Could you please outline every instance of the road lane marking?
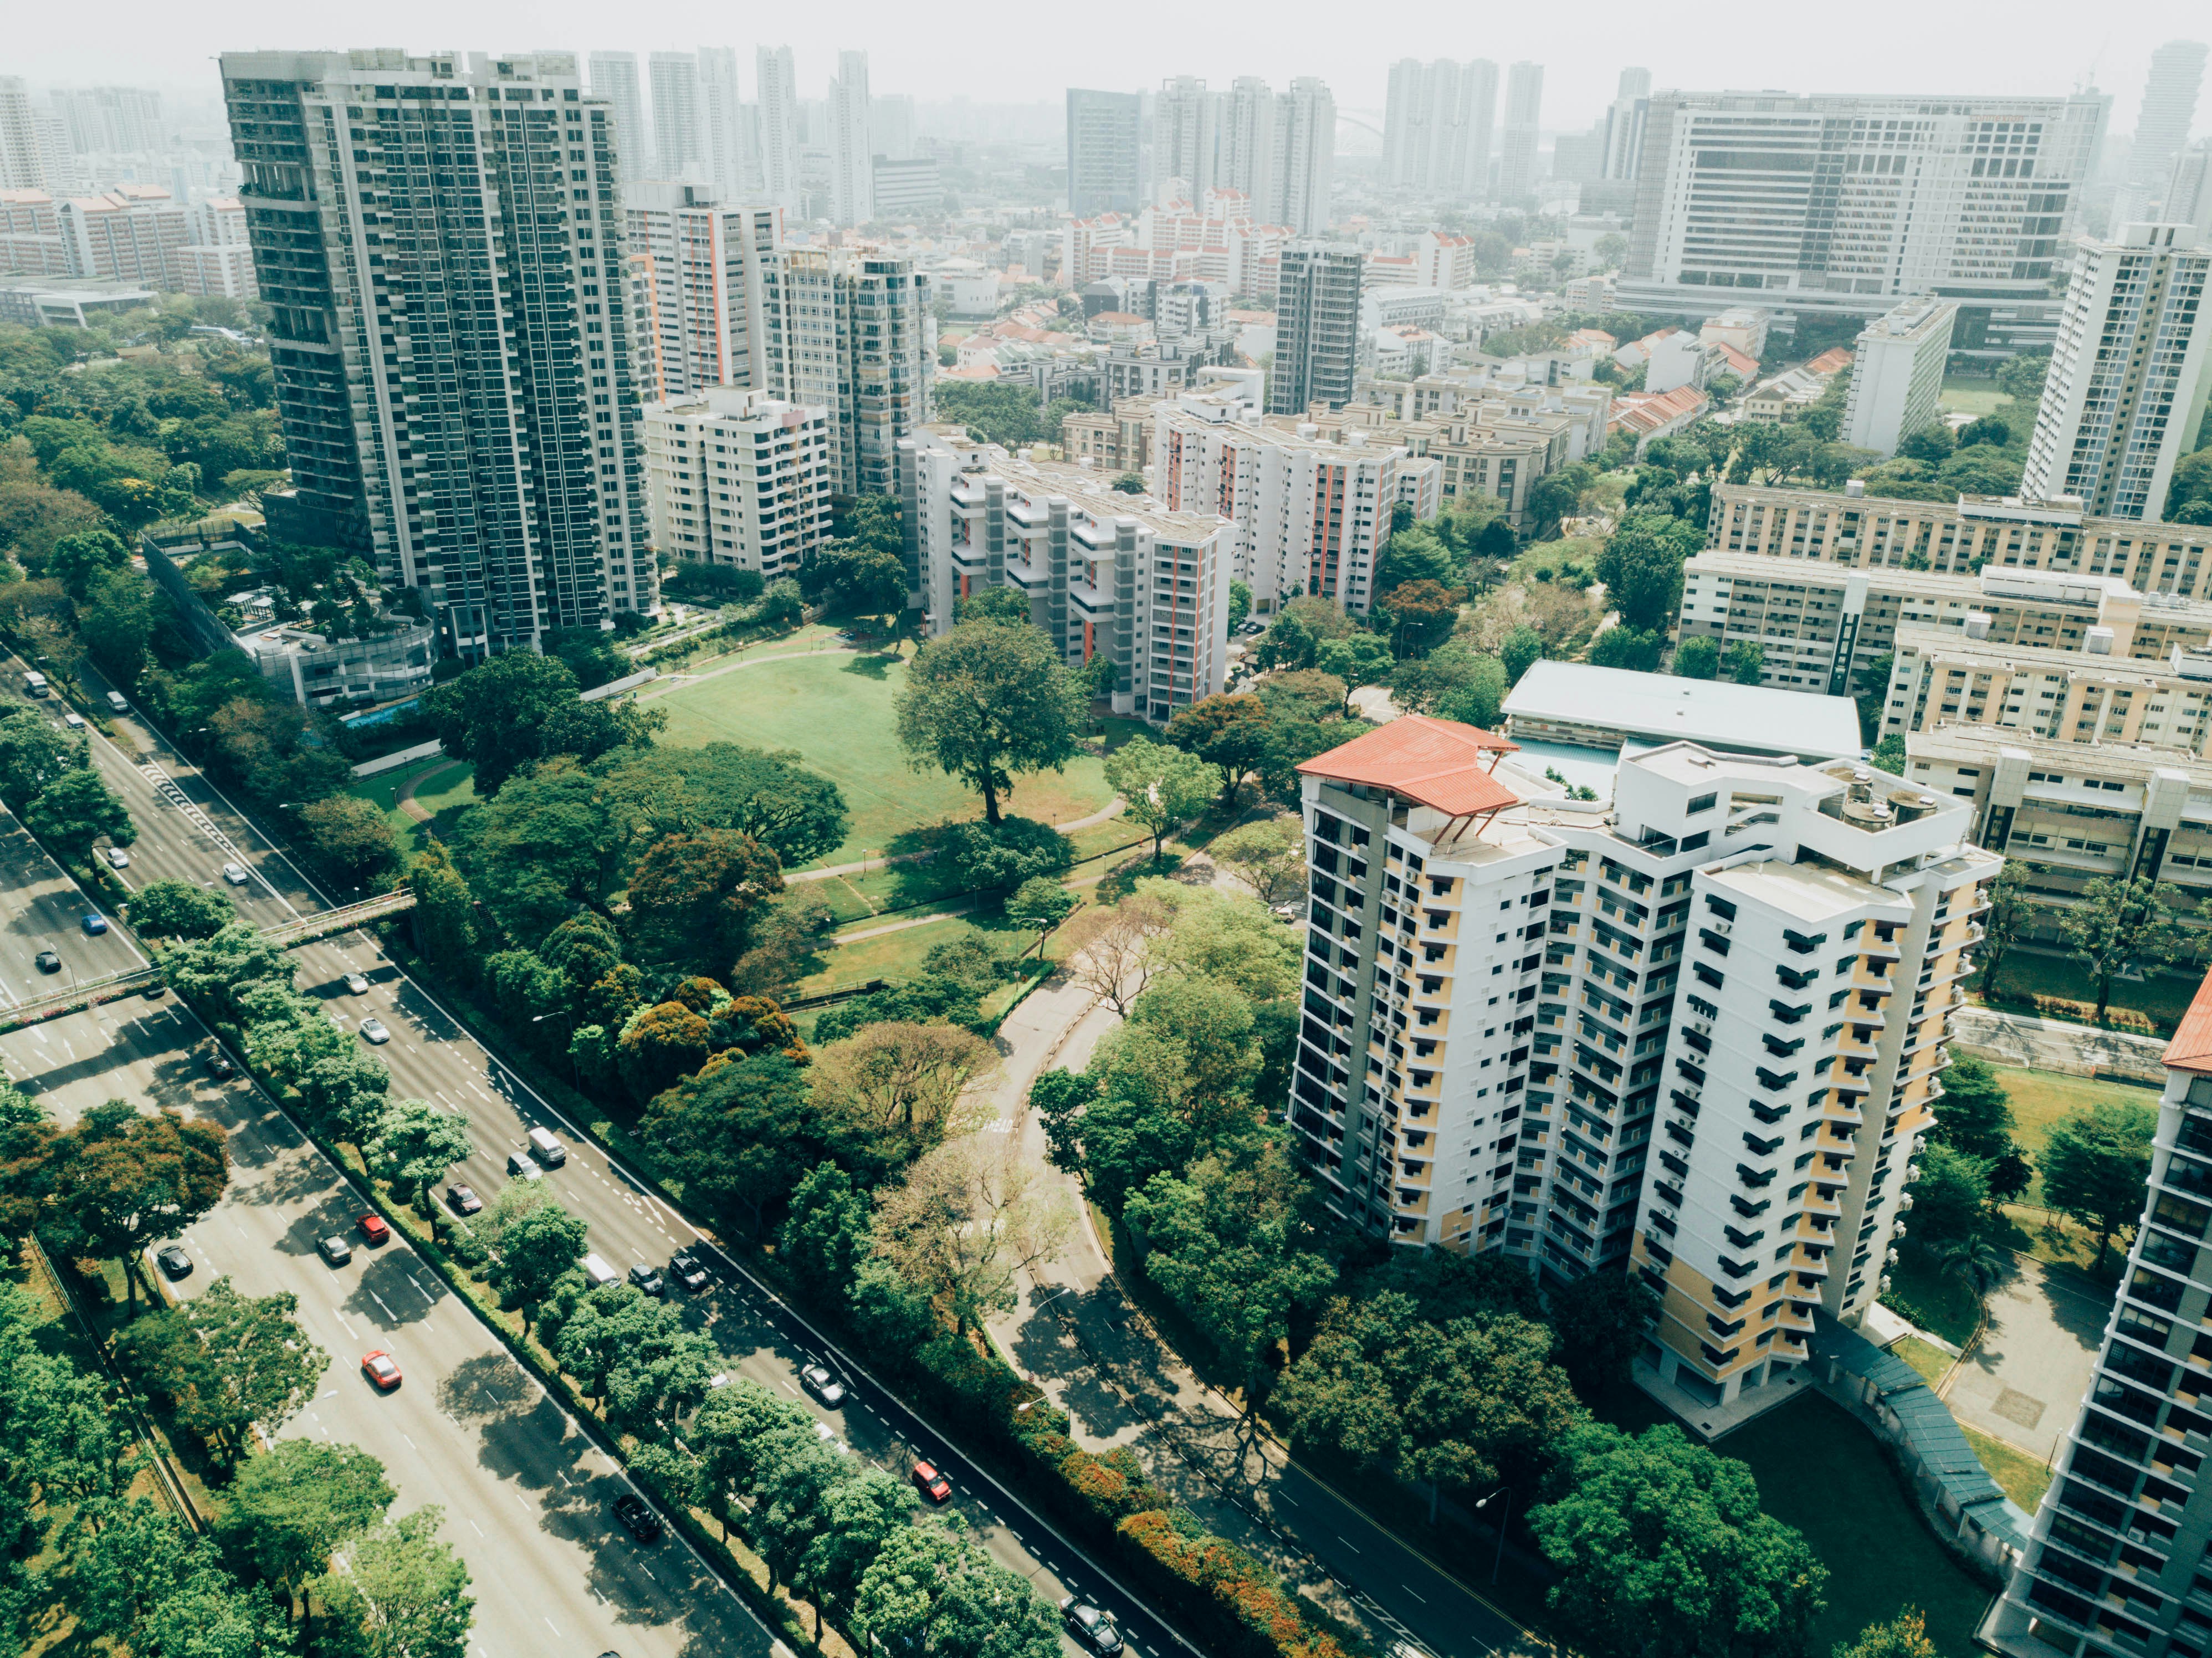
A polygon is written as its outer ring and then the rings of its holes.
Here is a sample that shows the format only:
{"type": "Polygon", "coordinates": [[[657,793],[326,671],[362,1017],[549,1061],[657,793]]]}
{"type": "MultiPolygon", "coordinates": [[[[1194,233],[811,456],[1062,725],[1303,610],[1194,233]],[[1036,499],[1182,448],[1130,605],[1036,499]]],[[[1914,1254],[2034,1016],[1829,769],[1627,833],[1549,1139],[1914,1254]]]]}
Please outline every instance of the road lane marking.
{"type": "Polygon", "coordinates": [[[472,1519],[468,1521],[471,1526],[472,1529],[476,1531],[480,1538],[486,1536],[472,1519]]]}
{"type": "Polygon", "coordinates": [[[1425,1606],[1428,1604],[1426,1598],[1412,1590],[1409,1586],[1401,1583],[1401,1588],[1406,1592],[1425,1606]]]}
{"type": "Polygon", "coordinates": [[[403,1431],[402,1437],[409,1445],[410,1448],[419,1451],[419,1448],[416,1446],[411,1438],[403,1431]]]}
{"type": "Polygon", "coordinates": [[[1358,1546],[1351,1544],[1348,1539],[1344,1538],[1341,1533],[1338,1533],[1340,1541],[1345,1544],[1346,1547],[1351,1548],[1356,1555],[1363,1552],[1358,1546]]]}
{"type": "Polygon", "coordinates": [[[334,1307],[334,1313],[342,1327],[345,1328],[349,1338],[356,1340],[359,1339],[358,1335],[346,1321],[342,1309],[334,1307]]]}
{"type": "Polygon", "coordinates": [[[564,1638],[558,1626],[554,1624],[549,1616],[543,1619],[548,1624],[549,1627],[553,1630],[556,1638],[564,1638]]]}
{"type": "Polygon", "coordinates": [[[372,1291],[372,1297],[388,1317],[393,1316],[392,1310],[380,1297],[372,1291]]]}

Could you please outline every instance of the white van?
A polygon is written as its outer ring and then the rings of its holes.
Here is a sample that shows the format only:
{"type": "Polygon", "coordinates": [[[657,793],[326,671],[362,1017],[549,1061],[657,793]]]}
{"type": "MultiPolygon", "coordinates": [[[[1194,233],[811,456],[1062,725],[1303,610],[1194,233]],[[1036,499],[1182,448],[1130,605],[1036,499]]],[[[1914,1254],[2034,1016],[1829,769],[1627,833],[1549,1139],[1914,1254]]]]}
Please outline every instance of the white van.
{"type": "Polygon", "coordinates": [[[604,1287],[621,1281],[621,1275],[597,1254],[587,1254],[582,1263],[583,1269],[592,1288],[604,1287]]]}
{"type": "Polygon", "coordinates": [[[43,673],[34,670],[27,670],[23,674],[24,689],[27,695],[33,697],[44,697],[49,694],[48,680],[43,673]]]}
{"type": "Polygon", "coordinates": [[[130,713],[130,703],[121,692],[111,689],[106,695],[106,699],[112,710],[118,715],[130,713]]]}
{"type": "Polygon", "coordinates": [[[564,1163],[568,1154],[564,1144],[550,1131],[540,1126],[528,1130],[526,1136],[532,1157],[542,1169],[559,1168],[564,1163]]]}

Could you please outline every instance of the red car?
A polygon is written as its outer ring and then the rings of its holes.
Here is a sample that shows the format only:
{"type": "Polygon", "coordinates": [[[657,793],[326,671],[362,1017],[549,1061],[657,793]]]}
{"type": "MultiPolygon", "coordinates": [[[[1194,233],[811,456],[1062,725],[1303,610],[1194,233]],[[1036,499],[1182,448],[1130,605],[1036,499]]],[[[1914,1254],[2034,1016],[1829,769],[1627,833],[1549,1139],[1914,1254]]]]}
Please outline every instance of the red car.
{"type": "Polygon", "coordinates": [[[398,1388],[402,1382],[402,1372],[395,1359],[386,1351],[379,1349],[365,1355],[362,1362],[362,1369],[364,1374],[380,1391],[387,1393],[398,1388]]]}
{"type": "Polygon", "coordinates": [[[380,1217],[374,1213],[362,1216],[358,1223],[359,1230],[371,1246],[380,1246],[387,1241],[390,1232],[389,1224],[380,1217]]]}
{"type": "Polygon", "coordinates": [[[941,1503],[950,1499],[952,1489],[948,1479],[930,1463],[922,1461],[915,1465],[912,1473],[913,1481],[922,1494],[933,1503],[941,1503]]]}

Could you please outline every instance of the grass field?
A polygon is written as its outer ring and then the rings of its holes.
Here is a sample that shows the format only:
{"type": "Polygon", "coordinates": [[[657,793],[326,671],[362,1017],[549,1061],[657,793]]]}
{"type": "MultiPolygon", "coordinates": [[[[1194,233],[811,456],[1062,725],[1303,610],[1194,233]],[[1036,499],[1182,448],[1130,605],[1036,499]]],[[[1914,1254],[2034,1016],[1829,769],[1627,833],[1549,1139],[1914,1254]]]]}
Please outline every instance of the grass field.
{"type": "Polygon", "coordinates": [[[1992,380],[1948,377],[1943,382],[1939,398],[1939,410],[1954,410],[1978,416],[1995,413],[2011,405],[2014,400],[1992,380]]]}
{"type": "Polygon", "coordinates": [[[425,762],[357,781],[349,792],[373,803],[384,811],[405,857],[410,859],[421,850],[426,829],[432,834],[449,833],[452,819],[476,801],[472,765],[434,756],[425,762]],[[433,814],[434,823],[425,826],[398,807],[398,799],[410,784],[416,786],[415,801],[433,814]]]}
{"type": "Polygon", "coordinates": [[[1719,1441],[1715,1448],[1752,1466],[1765,1511],[1801,1531],[1830,1571],[1826,1610],[1814,1629],[1809,1649],[1821,1654],[1911,1604],[1926,1612],[1928,1637],[1945,1658],[1968,1658],[1976,1652],[1971,1636],[1989,1600],[1989,1593],[1948,1555],[1932,1535],[1871,1433],[1824,1396],[1811,1394],[1754,1420],[1719,1441]]]}
{"type": "MultiPolygon", "coordinates": [[[[1999,985],[2002,1005],[2026,1013],[2033,1010],[2010,1003],[2009,999],[2044,993],[2095,1005],[2095,987],[2074,958],[2015,950],[2006,955],[2001,965],[1999,985]]],[[[2111,1008],[2138,1010],[2155,1023],[2160,1035],[2171,1035],[2204,979],[2203,967],[2151,975],[2137,981],[2115,980],[2111,987],[2111,1008]]]]}
{"type": "MultiPolygon", "coordinates": [[[[2153,1089],[2061,1074],[1993,1066],[1992,1069],[2008,1095],[2014,1117],[2015,1139],[2032,1163],[2038,1160],[2053,1125],[2071,1115],[2104,1103],[2131,1104],[2155,1111],[2159,1094],[2153,1089]]],[[[2021,1197],[2024,1204],[2039,1206],[2043,1200],[2039,1174],[2021,1197]]]]}
{"type": "Polygon", "coordinates": [[[1961,1430],[1982,1464],[2009,1498],[2033,1515],[2051,1480],[2051,1471],[2032,1455],[1962,1423],[1961,1430]]]}
{"type": "MultiPolygon", "coordinates": [[[[847,841],[823,862],[832,865],[881,854],[908,831],[942,821],[981,816],[980,802],[972,793],[943,773],[911,771],[893,732],[892,700],[906,672],[904,657],[838,655],[769,657],[658,695],[647,703],[668,712],[665,742],[686,745],[726,741],[800,753],[808,767],[838,784],[853,814],[847,841]]],[[[1099,758],[1085,755],[1059,774],[1048,772],[1020,780],[1005,809],[1050,823],[1085,817],[1111,800],[1099,758]]]]}
{"type": "Polygon", "coordinates": [[[1954,1361],[1950,1354],[1929,1343],[1908,1335],[1900,1339],[1890,1350],[1897,1357],[1904,1360],[1920,1374],[1931,1388],[1940,1383],[1954,1361]]]}

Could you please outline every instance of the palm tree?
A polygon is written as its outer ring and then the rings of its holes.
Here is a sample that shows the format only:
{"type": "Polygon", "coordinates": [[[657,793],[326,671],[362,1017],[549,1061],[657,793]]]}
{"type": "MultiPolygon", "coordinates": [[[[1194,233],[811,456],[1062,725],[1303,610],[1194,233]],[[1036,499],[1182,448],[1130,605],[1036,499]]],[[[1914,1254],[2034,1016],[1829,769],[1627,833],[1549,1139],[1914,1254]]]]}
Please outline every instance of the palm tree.
{"type": "Polygon", "coordinates": [[[1984,1236],[1977,1234],[1948,1244],[1936,1255],[1937,1261],[1946,1272],[1957,1276],[1972,1290],[1978,1298],[1984,1298],[2008,1273],[2011,1266],[2008,1253],[1984,1236]]]}

